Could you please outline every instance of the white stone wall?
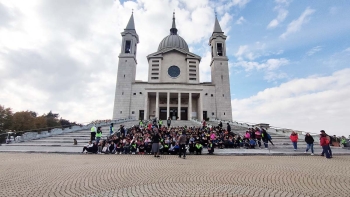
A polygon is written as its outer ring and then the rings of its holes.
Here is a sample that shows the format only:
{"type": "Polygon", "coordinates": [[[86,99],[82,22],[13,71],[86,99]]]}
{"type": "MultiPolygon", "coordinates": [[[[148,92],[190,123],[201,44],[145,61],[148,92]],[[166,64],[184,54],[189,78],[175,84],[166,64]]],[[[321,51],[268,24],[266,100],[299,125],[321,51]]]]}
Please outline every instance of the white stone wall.
{"type": "Polygon", "coordinates": [[[212,81],[215,85],[215,89],[217,112],[217,118],[221,119],[222,120],[232,120],[231,94],[230,93],[230,83],[229,76],[228,61],[223,58],[222,59],[218,58],[213,60],[211,65],[212,77],[212,81]]]}
{"type": "Polygon", "coordinates": [[[130,100],[132,93],[132,84],[135,79],[136,63],[134,59],[135,58],[131,58],[123,57],[124,58],[119,58],[119,63],[117,77],[117,81],[115,94],[115,98],[113,114],[113,119],[129,118],[130,104],[130,100]]]}
{"type": "Polygon", "coordinates": [[[160,82],[165,82],[180,83],[184,83],[188,82],[188,70],[187,66],[186,55],[183,54],[179,52],[173,51],[165,54],[163,54],[163,60],[161,65],[162,69],[160,75],[160,82]],[[177,78],[173,78],[168,75],[168,68],[173,65],[178,66],[180,69],[180,74],[177,78]]]}
{"type": "MultiPolygon", "coordinates": [[[[145,110],[145,97],[147,94],[147,92],[167,92],[176,93],[180,92],[186,94],[190,92],[195,93],[199,93],[202,95],[206,92],[210,93],[215,91],[215,86],[196,84],[198,85],[192,84],[162,84],[140,83],[133,83],[131,89],[128,102],[122,99],[116,99],[116,105],[118,110],[126,110],[123,114],[124,116],[139,119],[139,110],[145,110]],[[123,106],[123,104],[129,104],[130,108],[129,110],[128,106],[123,106]],[[131,113],[134,111],[134,114],[131,113]]],[[[208,111],[208,115],[211,115],[211,111],[215,111],[215,105],[212,104],[214,99],[209,96],[202,96],[202,102],[203,110],[208,111]]],[[[149,108],[147,109],[148,113],[148,117],[144,118],[154,117],[157,113],[152,111],[156,111],[156,100],[154,96],[149,96],[148,100],[149,102],[149,108]]],[[[194,98],[192,101],[192,112],[197,112],[197,117],[193,118],[198,118],[202,117],[202,112],[199,107],[199,98],[194,98]]],[[[166,104],[160,104],[159,107],[166,107],[166,104]]],[[[170,107],[177,107],[177,104],[171,104],[170,107]]],[[[181,107],[188,107],[188,104],[182,104],[181,107]]]]}

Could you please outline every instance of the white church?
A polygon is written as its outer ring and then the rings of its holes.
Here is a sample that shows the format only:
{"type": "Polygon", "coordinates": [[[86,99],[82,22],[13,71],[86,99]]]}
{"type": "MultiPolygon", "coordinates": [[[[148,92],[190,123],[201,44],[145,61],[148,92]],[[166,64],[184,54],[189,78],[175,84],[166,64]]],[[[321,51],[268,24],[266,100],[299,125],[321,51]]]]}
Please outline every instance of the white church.
{"type": "Polygon", "coordinates": [[[142,119],[140,120],[158,118],[164,120],[169,117],[174,120],[187,120],[196,119],[201,120],[209,118],[217,118],[223,120],[232,120],[232,112],[228,60],[226,53],[226,38],[216,17],[213,32],[209,40],[212,58],[210,63],[211,71],[211,82],[200,83],[200,79],[199,74],[201,57],[195,54],[190,52],[186,41],[178,35],[175,20],[175,15],[173,15],[172,24],[169,35],[162,39],[156,52],[149,54],[147,58],[149,66],[148,77],[148,81],[135,81],[137,61],[136,57],[139,38],[135,28],[133,13],[126,27],[122,33],[122,43],[119,59],[113,115],[113,119],[128,118],[142,119]]]}

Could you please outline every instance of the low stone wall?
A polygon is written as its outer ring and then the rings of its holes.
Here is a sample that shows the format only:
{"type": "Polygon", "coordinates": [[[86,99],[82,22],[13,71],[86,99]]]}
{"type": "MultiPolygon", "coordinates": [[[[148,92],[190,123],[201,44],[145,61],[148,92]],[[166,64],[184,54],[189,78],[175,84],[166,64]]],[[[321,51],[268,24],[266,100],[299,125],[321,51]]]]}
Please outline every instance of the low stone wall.
{"type": "MultiPolygon", "coordinates": [[[[94,124],[87,124],[89,125],[77,126],[72,126],[71,128],[67,128],[63,129],[59,128],[51,129],[50,131],[32,132],[28,132],[24,133],[20,136],[17,136],[15,140],[15,142],[22,142],[49,137],[59,135],[61,134],[74,132],[84,130],[89,130],[93,125],[94,124]]],[[[113,120],[96,124],[95,125],[97,127],[109,126],[111,123],[118,124],[130,121],[134,121],[136,119],[120,119],[118,120],[113,120]]]]}

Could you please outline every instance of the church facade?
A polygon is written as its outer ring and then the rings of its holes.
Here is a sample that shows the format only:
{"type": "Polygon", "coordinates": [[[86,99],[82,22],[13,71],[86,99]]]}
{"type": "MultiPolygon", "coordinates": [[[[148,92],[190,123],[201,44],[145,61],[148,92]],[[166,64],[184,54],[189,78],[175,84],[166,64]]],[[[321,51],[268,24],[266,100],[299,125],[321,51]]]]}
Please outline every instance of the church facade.
{"type": "Polygon", "coordinates": [[[152,53],[147,56],[149,66],[148,73],[148,81],[135,81],[137,61],[136,57],[139,40],[135,27],[133,15],[131,16],[127,26],[121,34],[123,39],[119,58],[113,115],[113,119],[127,118],[144,119],[149,119],[158,118],[164,120],[168,118],[182,120],[217,118],[223,120],[232,120],[232,113],[230,87],[228,59],[226,55],[226,37],[223,32],[217,19],[215,17],[214,29],[209,41],[212,57],[210,65],[211,69],[211,82],[200,83],[199,73],[201,57],[195,54],[190,52],[186,41],[178,35],[174,15],[172,21],[172,26],[170,30],[170,34],[163,39],[160,43],[157,52],[152,53]]]}

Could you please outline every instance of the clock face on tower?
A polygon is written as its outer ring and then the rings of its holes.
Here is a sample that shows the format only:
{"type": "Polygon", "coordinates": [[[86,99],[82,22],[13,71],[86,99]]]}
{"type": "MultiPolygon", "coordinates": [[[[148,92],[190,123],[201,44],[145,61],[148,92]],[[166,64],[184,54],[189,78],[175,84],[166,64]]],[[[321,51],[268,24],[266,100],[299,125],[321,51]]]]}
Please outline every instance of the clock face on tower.
{"type": "Polygon", "coordinates": [[[170,77],[175,78],[179,76],[180,74],[180,68],[178,66],[172,65],[174,66],[170,66],[168,70],[168,73],[170,77]]]}

